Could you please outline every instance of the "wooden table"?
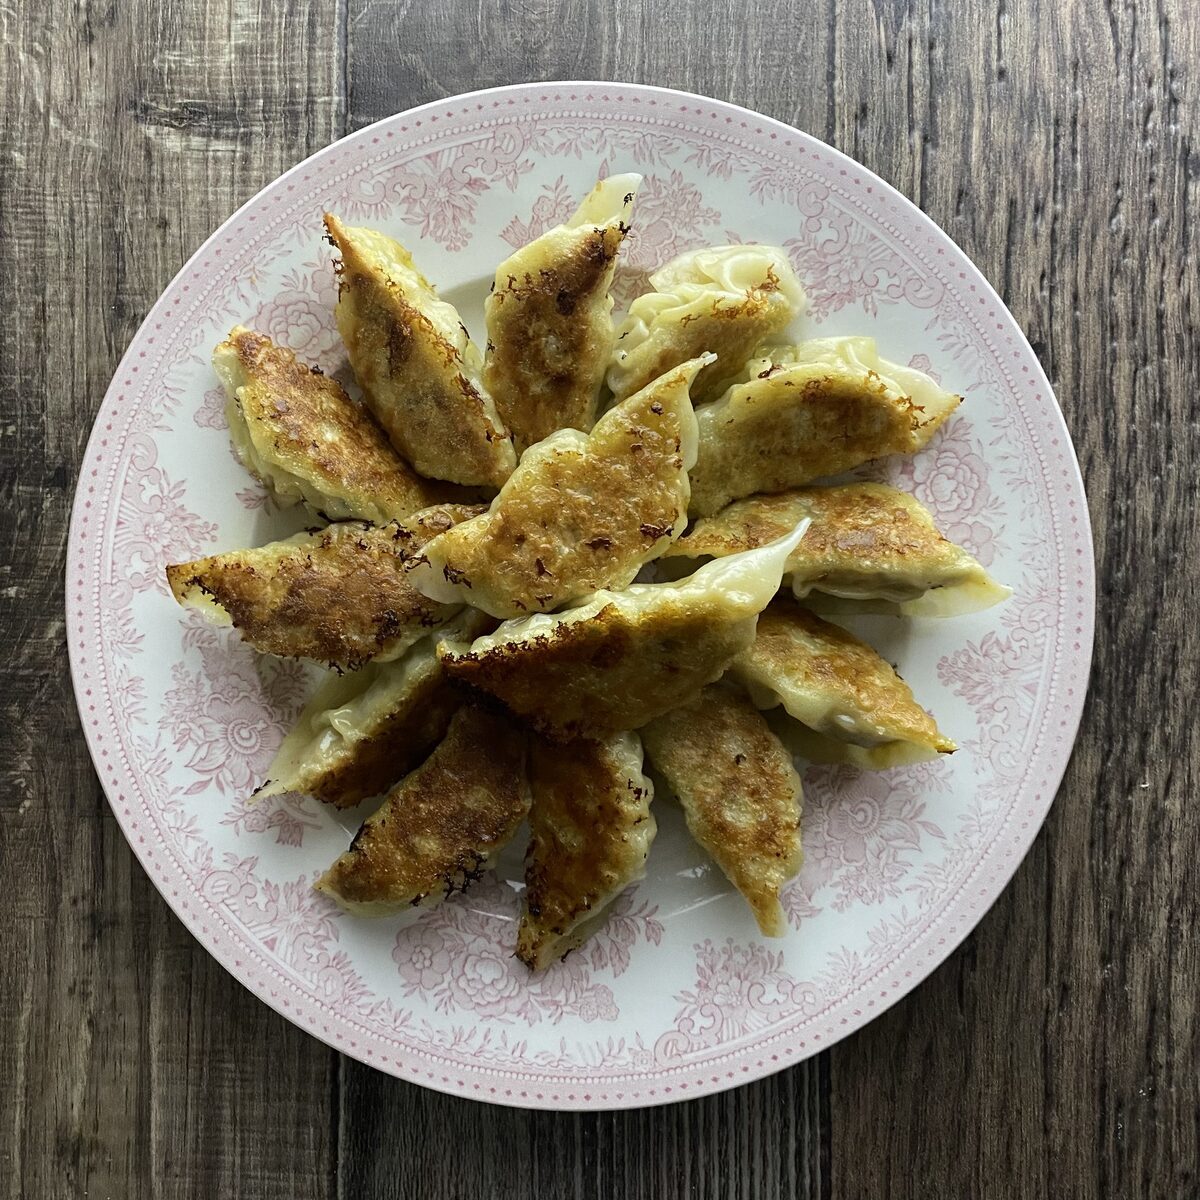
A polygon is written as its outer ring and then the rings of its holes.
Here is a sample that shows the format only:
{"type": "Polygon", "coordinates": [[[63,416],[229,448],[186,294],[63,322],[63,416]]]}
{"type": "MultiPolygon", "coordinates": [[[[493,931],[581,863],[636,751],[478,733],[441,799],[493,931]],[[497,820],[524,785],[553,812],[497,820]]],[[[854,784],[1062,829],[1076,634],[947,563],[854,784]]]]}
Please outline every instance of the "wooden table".
{"type": "Polygon", "coordinates": [[[565,0],[294,0],[46,2],[0,5],[0,275],[6,317],[0,324],[0,643],[3,653],[0,849],[6,884],[0,915],[0,1197],[650,1197],[1186,1197],[1200,1193],[1199,750],[1193,733],[1200,658],[1196,475],[1200,437],[1200,224],[1200,11],[1193,0],[1005,0],[912,5],[884,0],[756,0],[742,4],[565,0]],[[1007,891],[971,937],[930,980],[868,1028],[811,1062],[725,1095],[658,1110],[592,1115],[528,1114],[437,1096],[339,1057],[256,1001],[196,946],[141,873],[108,810],[81,739],[67,674],[61,590],[67,516],[84,441],[116,361],[152,302],[193,249],[239,203],[300,158],[378,117],[441,96],[503,82],[564,78],[631,79],[698,91],[753,107],[825,138],[895,184],[952,234],[996,286],[1030,336],[1067,412],[1089,488],[1102,587],[1092,691],[1074,761],[1046,827],[1007,891]]]}

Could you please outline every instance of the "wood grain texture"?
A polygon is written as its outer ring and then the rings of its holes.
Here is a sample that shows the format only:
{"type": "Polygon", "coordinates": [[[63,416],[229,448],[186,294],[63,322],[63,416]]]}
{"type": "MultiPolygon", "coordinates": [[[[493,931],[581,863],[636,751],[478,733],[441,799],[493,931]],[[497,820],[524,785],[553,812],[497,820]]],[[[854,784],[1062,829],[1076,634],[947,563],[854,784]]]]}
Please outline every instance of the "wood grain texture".
{"type": "Polygon", "coordinates": [[[12,318],[0,323],[0,631],[5,648],[0,781],[0,855],[11,883],[0,919],[0,1071],[6,1083],[0,1107],[0,1197],[294,1196],[326,1195],[333,1187],[332,1055],[253,999],[198,948],[147,882],[115,825],[95,779],[75,716],[67,672],[61,596],[67,520],[75,475],[93,416],[121,353],[156,296],[195,247],[234,207],[285,168],[340,134],[343,117],[337,13],[319,7],[188,3],[78,5],[0,5],[0,283],[12,318]]]}
{"type": "Polygon", "coordinates": [[[0,1197],[116,1196],[645,1197],[1183,1197],[1200,1193],[1200,957],[1197,953],[1200,757],[1191,711],[1200,675],[1195,467],[1200,449],[1200,291],[1194,242],[1200,205],[1200,11],[1188,0],[965,0],[960,4],[777,0],[751,5],[530,0],[356,0],[281,4],[128,0],[80,6],[0,6],[0,281],[17,321],[0,322],[0,631],[4,646],[0,860],[19,881],[0,914],[0,1073],[0,1197]],[[1101,594],[1092,690],[1080,742],[1049,822],[1009,888],[960,951],[895,1009],[815,1061],[721,1097],[622,1114],[527,1114],[435,1095],[338,1058],[251,999],[193,943],[142,875],[107,811],[78,730],[66,674],[60,592],[66,516],[82,444],[117,358],[160,289],[213,226],[277,172],[348,129],[419,102],[496,83],[565,78],[624,79],[684,88],[743,103],[825,138],[895,184],[953,235],[1011,305],[1055,384],[1085,468],[1096,535],[1101,594]]]}

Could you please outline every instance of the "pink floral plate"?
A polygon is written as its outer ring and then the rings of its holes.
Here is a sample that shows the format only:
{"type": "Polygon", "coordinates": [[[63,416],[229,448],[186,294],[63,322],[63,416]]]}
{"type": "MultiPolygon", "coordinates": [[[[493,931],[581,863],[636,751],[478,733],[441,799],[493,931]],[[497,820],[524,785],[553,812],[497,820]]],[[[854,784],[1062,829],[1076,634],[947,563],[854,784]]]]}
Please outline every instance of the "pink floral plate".
{"type": "Polygon", "coordinates": [[[1084,696],[1093,628],[1093,558],[1083,489],[1064,421],[1032,350],[994,291],[944,233],[884,182],[821,142],[775,121],[721,102],[644,86],[568,83],[511,87],[448,99],[384,120],[316,154],[250,200],[201,247],[155,305],[122,361],[96,421],[75,498],[67,579],[70,655],[78,704],[95,765],[118,820],[147,872],[193,934],[243,983],[301,1027],[363,1062],[426,1086],[498,1103],[563,1109],[653,1105],[721,1090],[806,1058],[867,1022],[926,976],[974,926],[1011,876],[1048,811],[1069,755],[1084,696]],[[345,366],[331,313],[336,291],[319,219],[326,208],[400,236],[476,330],[492,265],[567,214],[599,174],[628,170],[645,175],[617,296],[622,305],[653,267],[688,247],[749,239],[785,245],[812,300],[803,332],[873,334],[885,356],[926,369],[968,400],[927,452],[883,471],[934,509],[942,527],[1016,590],[1006,604],[952,621],[863,616],[854,623],[901,671],[962,749],[946,761],[879,774],[807,767],[804,870],[786,893],[789,936],[762,940],[741,900],[691,843],[669,799],[657,804],[660,828],[647,879],[620,900],[603,931],[556,968],[534,976],[511,956],[519,898],[521,846],[492,878],[405,928],[345,916],[310,886],[361,820],[298,797],[247,802],[311,683],[307,667],[258,657],[226,633],[185,617],[164,587],[163,565],[292,533],[304,518],[278,511],[232,457],[209,351],[234,322],[255,326],[332,372],[345,366]]]}

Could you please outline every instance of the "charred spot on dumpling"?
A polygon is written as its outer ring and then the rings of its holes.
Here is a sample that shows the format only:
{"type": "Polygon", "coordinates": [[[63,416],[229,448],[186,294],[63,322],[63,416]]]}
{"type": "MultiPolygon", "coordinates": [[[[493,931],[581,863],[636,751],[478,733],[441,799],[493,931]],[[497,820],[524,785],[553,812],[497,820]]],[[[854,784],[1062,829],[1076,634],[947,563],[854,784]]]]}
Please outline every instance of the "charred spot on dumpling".
{"type": "Polygon", "coordinates": [[[350,229],[327,213],[326,226],[342,253],[342,285],[336,312],[337,323],[365,400],[395,447],[425,475],[466,485],[499,485],[515,466],[515,457],[501,420],[479,377],[482,356],[469,339],[455,309],[437,295],[436,289],[416,268],[408,251],[394,240],[370,229],[350,229]]]}
{"type": "Polygon", "coordinates": [[[373,417],[349,397],[338,381],[298,361],[291,351],[250,330],[238,326],[214,351],[213,363],[228,395],[227,413],[235,448],[243,463],[287,504],[301,499],[314,511],[327,514],[331,519],[357,518],[380,523],[407,515],[430,504],[455,498],[454,489],[421,479],[396,452],[373,417]]]}
{"type": "Polygon", "coordinates": [[[466,601],[501,618],[554,608],[603,588],[627,586],[645,563],[660,555],[684,525],[689,488],[686,470],[695,441],[695,418],[688,393],[689,383],[706,359],[683,365],[606,413],[587,436],[575,430],[561,430],[528,451],[486,513],[449,531],[425,548],[426,563],[413,565],[413,583],[435,599],[466,601]]]}
{"type": "Polygon", "coordinates": [[[588,430],[595,421],[597,399],[613,338],[609,289],[615,268],[615,258],[627,231],[618,216],[633,202],[607,190],[595,204],[589,199],[568,223],[553,228],[518,251],[498,267],[485,307],[488,349],[483,377],[514,437],[519,452],[564,427],[588,430]]]}
{"type": "Polygon", "coordinates": [[[955,743],[943,735],[929,713],[917,703],[910,687],[874,649],[838,625],[818,617],[791,598],[780,596],[762,613],[753,645],[734,661],[730,672],[747,686],[753,699],[766,706],[782,703],[787,713],[804,727],[796,731],[797,744],[805,755],[817,761],[846,762],[866,769],[882,769],[931,759],[955,751],[955,743]]]}
{"type": "Polygon", "coordinates": [[[785,347],[772,353],[783,358],[781,371],[764,373],[756,360],[747,366],[749,378],[732,384],[718,402],[705,407],[699,415],[700,450],[692,481],[691,514],[710,516],[733,500],[758,492],[778,492],[841,472],[883,455],[919,451],[961,400],[918,373],[880,359],[870,338],[821,339],[790,350],[785,347]]]}
{"type": "Polygon", "coordinates": [[[763,934],[781,936],[788,926],[778,898],[785,883],[799,871],[803,858],[800,838],[801,784],[790,754],[745,695],[722,683],[707,687],[687,703],[647,725],[642,734],[650,760],[677,795],[694,839],[709,853],[750,904],[763,934]]]}
{"type": "Polygon", "coordinates": [[[633,729],[680,704],[716,677],[753,641],[757,614],[776,592],[788,552],[803,535],[803,527],[776,544],[700,568],[692,577],[674,584],[634,585],[621,592],[602,591],[585,603],[551,617],[541,615],[507,623],[494,634],[467,645],[446,641],[438,650],[450,677],[488,692],[547,736],[561,739],[633,729]]]}
{"type": "Polygon", "coordinates": [[[535,737],[530,748],[530,840],[526,853],[524,907],[515,955],[533,970],[543,969],[580,944],[613,900],[641,875],[657,828],[649,807],[654,791],[642,771],[642,748],[635,734],[624,734],[602,739],[582,739],[561,746],[535,737]]]}
{"type": "Polygon", "coordinates": [[[425,761],[388,792],[380,809],[366,821],[346,852],[323,875],[316,886],[350,910],[366,914],[390,913],[409,905],[431,903],[466,890],[489,866],[494,855],[509,841],[528,812],[529,798],[525,775],[525,735],[517,725],[497,714],[471,705],[458,710],[441,742],[425,761]]]}
{"type": "MultiPolygon", "coordinates": [[[[428,535],[417,518],[409,529],[395,523],[380,527],[354,522],[343,522],[254,549],[231,552],[167,568],[167,579],[177,600],[223,623],[228,622],[254,648],[276,656],[309,658],[339,670],[353,670],[376,657],[395,657],[429,628],[446,623],[459,607],[432,601],[413,588],[406,575],[406,558],[428,535]],[[398,541],[397,532],[404,528],[409,541],[398,541]]],[[[437,511],[440,520],[451,521],[475,510],[444,506],[437,511]]]]}

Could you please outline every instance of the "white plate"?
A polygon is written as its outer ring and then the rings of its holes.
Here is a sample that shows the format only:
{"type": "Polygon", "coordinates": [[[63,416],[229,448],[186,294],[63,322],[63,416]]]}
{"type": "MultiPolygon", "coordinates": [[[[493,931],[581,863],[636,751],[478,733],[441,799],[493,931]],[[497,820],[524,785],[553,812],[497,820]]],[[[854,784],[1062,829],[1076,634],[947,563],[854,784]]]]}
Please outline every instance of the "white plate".
{"type": "Polygon", "coordinates": [[[754,113],[700,97],[632,85],[578,83],[511,87],[454,98],[387,119],[319,153],[263,190],[208,240],[164,293],[131,345],[103,403],[84,462],[73,515],[67,585],[70,653],[79,707],[98,773],[125,833],[150,876],[196,937],[242,982],[304,1029],[377,1068],[449,1092],[529,1107],[621,1107],[664,1102],[724,1089],[807,1057],[872,1019],[941,962],[998,895],[1040,827],[1068,759],[1084,695],[1093,627],[1093,560],[1082,482],[1058,405],[1030,347],[993,290],[948,238],[886,183],[815,139],[754,113]],[[949,621],[863,618],[856,624],[899,668],[962,749],[948,761],[882,774],[806,769],[805,869],[785,895],[792,932],[777,943],[759,938],[746,907],[688,841],[679,816],[664,802],[648,879],[620,901],[603,931],[558,967],[533,977],[512,956],[520,847],[499,874],[408,928],[344,916],[310,887],[356,823],[309,800],[246,801],[309,687],[304,667],[259,658],[228,634],[185,618],[164,587],[164,564],[267,540],[297,527],[295,514],[277,514],[231,455],[209,350],[236,321],[255,326],[330,370],[343,363],[331,313],[336,290],[319,219],[325,209],[398,235],[478,330],[479,302],[496,261],[568,212],[598,174],[631,169],[645,174],[619,292],[626,299],[646,270],[689,247],[747,239],[786,246],[812,298],[811,333],[871,333],[885,356],[929,370],[968,400],[927,452],[884,472],[930,505],[947,535],[971,548],[1016,595],[1002,607],[949,621]]]}

